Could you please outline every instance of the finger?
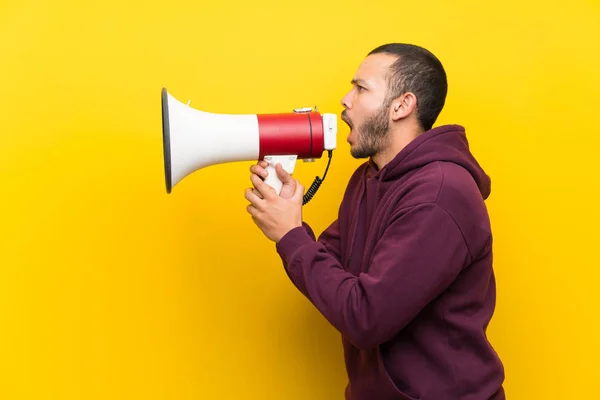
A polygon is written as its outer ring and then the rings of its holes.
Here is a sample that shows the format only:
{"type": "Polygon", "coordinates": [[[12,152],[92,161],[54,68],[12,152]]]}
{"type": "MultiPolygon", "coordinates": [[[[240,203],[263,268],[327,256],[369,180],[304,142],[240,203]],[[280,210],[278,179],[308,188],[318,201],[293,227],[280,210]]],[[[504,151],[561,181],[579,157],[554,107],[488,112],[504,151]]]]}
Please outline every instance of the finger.
{"type": "Polygon", "coordinates": [[[247,205],[246,209],[248,213],[249,214],[250,214],[255,222],[257,221],[256,219],[260,212],[258,209],[251,204],[247,205]]]}
{"type": "Polygon", "coordinates": [[[261,193],[257,190],[254,188],[253,187],[252,191],[256,196],[262,199],[263,199],[263,197],[261,193]]]}
{"type": "Polygon", "coordinates": [[[262,177],[255,173],[252,173],[250,177],[251,182],[253,176],[260,180],[264,181],[266,178],[267,177],[262,177]]]}
{"type": "Polygon", "coordinates": [[[252,165],[250,168],[250,172],[259,176],[263,178],[263,179],[267,177],[268,173],[266,170],[266,166],[264,167],[263,167],[259,165],[252,165]]]}
{"type": "Polygon", "coordinates": [[[272,197],[276,194],[275,190],[269,185],[262,180],[257,175],[253,174],[252,176],[251,174],[251,180],[254,186],[260,193],[262,195],[263,201],[268,199],[272,197]]]}
{"type": "Polygon", "coordinates": [[[253,216],[251,218],[254,223],[258,228],[262,230],[262,227],[261,223],[257,217],[253,216]]]}
{"type": "Polygon", "coordinates": [[[254,189],[246,189],[245,192],[245,198],[250,202],[253,207],[259,210],[263,208],[263,204],[264,200],[254,192],[254,189]]]}
{"type": "MultiPolygon", "coordinates": [[[[265,160],[261,160],[254,164],[250,167],[251,172],[252,171],[255,171],[254,170],[262,172],[264,170],[268,167],[269,163],[265,160]]],[[[262,174],[258,173],[256,174],[260,175],[262,174]]]]}

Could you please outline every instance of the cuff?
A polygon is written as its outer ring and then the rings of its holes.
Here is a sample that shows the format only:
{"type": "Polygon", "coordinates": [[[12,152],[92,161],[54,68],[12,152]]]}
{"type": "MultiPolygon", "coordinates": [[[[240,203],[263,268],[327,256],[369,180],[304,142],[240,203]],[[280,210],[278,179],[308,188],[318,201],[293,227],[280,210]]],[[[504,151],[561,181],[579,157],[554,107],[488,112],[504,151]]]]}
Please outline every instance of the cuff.
{"type": "Polygon", "coordinates": [[[303,246],[310,243],[314,243],[314,239],[310,235],[307,230],[305,226],[300,226],[291,230],[285,235],[284,235],[276,245],[276,249],[278,253],[286,263],[287,263],[296,251],[303,246]]]}

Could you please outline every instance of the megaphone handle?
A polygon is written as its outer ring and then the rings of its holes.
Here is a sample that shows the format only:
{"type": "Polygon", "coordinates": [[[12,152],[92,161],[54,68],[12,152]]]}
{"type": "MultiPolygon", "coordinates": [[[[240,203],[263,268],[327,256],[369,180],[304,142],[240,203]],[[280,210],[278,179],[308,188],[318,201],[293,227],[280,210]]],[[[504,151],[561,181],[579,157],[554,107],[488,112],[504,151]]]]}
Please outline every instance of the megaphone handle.
{"type": "Polygon", "coordinates": [[[282,164],[283,169],[289,173],[292,174],[294,170],[297,157],[296,155],[284,155],[282,156],[265,156],[264,160],[265,159],[269,164],[266,169],[268,173],[267,177],[265,178],[265,182],[275,190],[278,195],[280,194],[282,187],[283,183],[278,176],[275,168],[278,163],[282,164]]]}

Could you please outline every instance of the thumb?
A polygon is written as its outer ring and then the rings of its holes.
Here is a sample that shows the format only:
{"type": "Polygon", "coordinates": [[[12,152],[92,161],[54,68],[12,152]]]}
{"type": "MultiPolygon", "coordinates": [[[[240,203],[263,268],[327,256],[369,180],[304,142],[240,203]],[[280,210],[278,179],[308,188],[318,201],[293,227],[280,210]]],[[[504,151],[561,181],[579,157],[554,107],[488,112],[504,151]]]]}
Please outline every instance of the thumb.
{"type": "Polygon", "coordinates": [[[275,167],[276,172],[279,178],[282,182],[284,184],[290,185],[294,183],[294,179],[292,177],[283,167],[280,163],[277,163],[275,167]]]}
{"type": "Polygon", "coordinates": [[[303,200],[304,192],[304,188],[300,182],[296,180],[295,179],[296,186],[295,184],[295,189],[294,193],[292,197],[295,201],[301,201],[303,200]]]}

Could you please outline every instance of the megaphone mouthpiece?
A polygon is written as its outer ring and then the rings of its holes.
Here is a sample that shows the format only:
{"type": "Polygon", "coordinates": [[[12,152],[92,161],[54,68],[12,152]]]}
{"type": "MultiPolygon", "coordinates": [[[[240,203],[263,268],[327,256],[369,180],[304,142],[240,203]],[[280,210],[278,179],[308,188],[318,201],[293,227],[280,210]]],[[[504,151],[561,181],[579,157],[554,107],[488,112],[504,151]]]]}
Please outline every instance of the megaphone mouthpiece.
{"type": "MultiPolygon", "coordinates": [[[[265,181],[279,194],[282,184],[273,168],[280,162],[288,173],[292,173],[297,159],[319,159],[326,149],[330,157],[336,146],[337,118],[335,114],[321,114],[311,108],[297,109],[290,113],[256,114],[218,114],[197,110],[176,100],[164,87],[161,92],[164,163],[167,194],[181,180],[195,171],[209,166],[228,162],[269,160],[269,176],[265,181]]],[[[309,193],[313,193],[323,180],[317,177],[309,193]]]]}

